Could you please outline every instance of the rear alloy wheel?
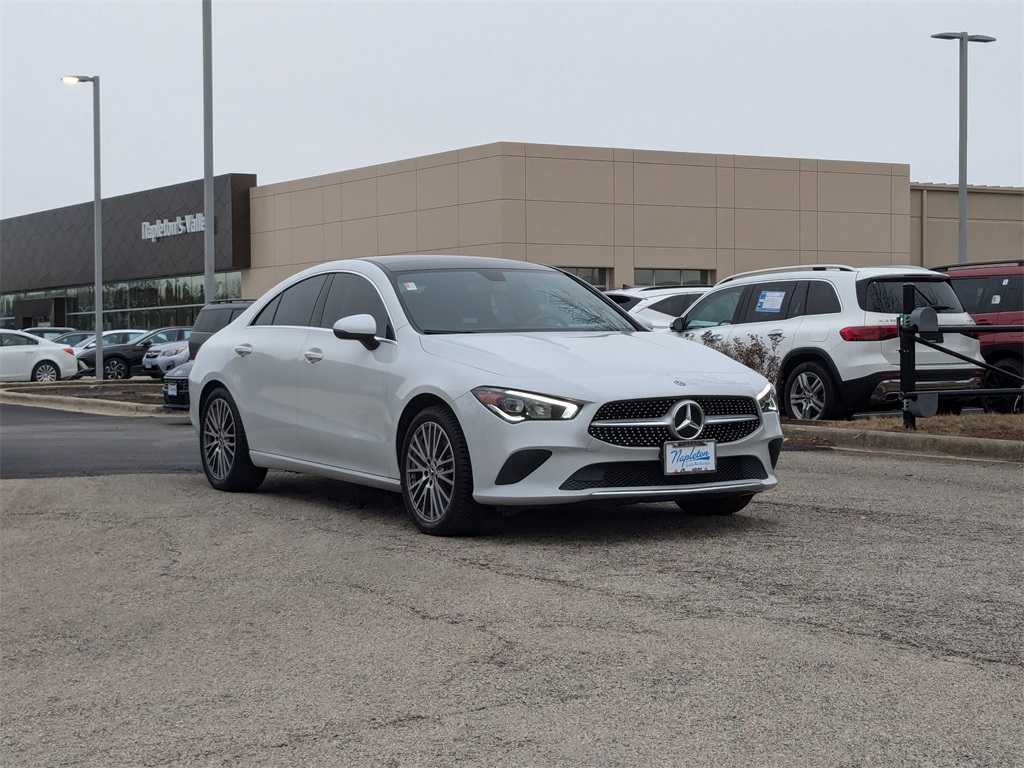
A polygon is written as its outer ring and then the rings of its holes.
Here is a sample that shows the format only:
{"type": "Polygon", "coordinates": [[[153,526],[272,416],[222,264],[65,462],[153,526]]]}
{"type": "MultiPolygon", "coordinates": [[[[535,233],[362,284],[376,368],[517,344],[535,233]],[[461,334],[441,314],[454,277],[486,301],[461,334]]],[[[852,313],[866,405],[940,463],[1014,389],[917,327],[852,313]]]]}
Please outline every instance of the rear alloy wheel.
{"type": "Polygon", "coordinates": [[[817,362],[805,362],[795,367],[787,376],[784,392],[784,402],[785,410],[791,418],[802,420],[833,420],[839,418],[843,412],[836,387],[827,371],[817,362]]]}
{"type": "MultiPolygon", "coordinates": [[[[1020,379],[1015,377],[1022,377],[1022,362],[1013,358],[1005,358],[992,364],[1001,372],[988,371],[983,386],[985,388],[1013,388],[1022,386],[1020,379]]],[[[985,412],[1006,414],[1022,412],[1022,399],[1020,395],[1011,395],[994,395],[982,398],[985,412]]]]}
{"type": "Polygon", "coordinates": [[[465,438],[456,418],[446,407],[432,406],[419,413],[413,420],[405,436],[401,454],[402,495],[406,509],[416,526],[425,533],[446,536],[478,532],[484,523],[485,509],[473,500],[472,471],[470,457],[465,438]]]}
{"type": "Polygon", "coordinates": [[[31,377],[33,381],[40,382],[54,382],[60,380],[60,372],[58,367],[52,361],[42,361],[34,367],[31,377]]]}
{"type": "Polygon", "coordinates": [[[103,367],[104,373],[104,378],[112,380],[121,380],[130,378],[130,372],[127,364],[122,358],[114,357],[104,361],[103,367]]]}
{"type": "Polygon", "coordinates": [[[212,392],[203,405],[200,422],[201,426],[200,435],[201,458],[204,471],[211,485],[218,490],[229,491],[252,491],[257,489],[267,475],[267,469],[255,466],[251,461],[247,439],[237,408],[228,392],[221,387],[212,392]]]}
{"type": "Polygon", "coordinates": [[[752,495],[712,498],[690,497],[683,497],[676,500],[677,505],[686,513],[698,516],[728,516],[740,511],[746,507],[752,499],[752,495]]]}

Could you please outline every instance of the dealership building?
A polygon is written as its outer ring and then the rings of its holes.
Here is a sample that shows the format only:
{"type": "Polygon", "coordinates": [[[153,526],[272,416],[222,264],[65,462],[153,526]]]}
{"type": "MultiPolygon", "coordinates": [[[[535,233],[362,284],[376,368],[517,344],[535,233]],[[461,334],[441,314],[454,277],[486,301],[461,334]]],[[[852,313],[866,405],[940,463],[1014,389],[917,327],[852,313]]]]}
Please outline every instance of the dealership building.
{"type": "MultiPolygon", "coordinates": [[[[252,173],[216,176],[214,225],[216,298],[255,297],[300,269],[329,260],[398,253],[460,253],[522,260],[565,268],[598,286],[697,282],[712,283],[736,272],[801,264],[898,265],[933,266],[957,262],[957,186],[911,182],[909,165],[502,142],[259,187],[252,173]]],[[[204,301],[203,182],[198,180],[103,200],[103,325],[108,328],[191,324],[204,301]]],[[[48,324],[94,328],[93,206],[91,202],[0,221],[0,320],[5,328],[48,324]]],[[[968,195],[968,262],[1021,258],[1024,253],[1024,188],[970,187],[968,195]]]]}

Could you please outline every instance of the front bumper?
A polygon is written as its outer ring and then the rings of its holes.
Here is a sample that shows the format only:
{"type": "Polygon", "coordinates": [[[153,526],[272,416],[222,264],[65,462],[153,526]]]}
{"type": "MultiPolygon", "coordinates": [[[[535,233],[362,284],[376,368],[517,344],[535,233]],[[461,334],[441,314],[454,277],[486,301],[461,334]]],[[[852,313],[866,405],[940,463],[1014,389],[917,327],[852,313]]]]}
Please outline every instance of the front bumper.
{"type": "Polygon", "coordinates": [[[717,471],[710,473],[665,476],[661,469],[661,447],[630,447],[614,445],[592,437],[587,431],[597,406],[584,406],[574,420],[562,421],[542,421],[508,424],[481,406],[471,394],[454,403],[473,460],[474,498],[480,503],[499,506],[525,506],[565,504],[599,500],[620,502],[661,501],[693,495],[721,496],[754,494],[774,488],[778,482],[773,470],[783,440],[778,413],[763,414],[758,428],[742,440],[716,443],[717,471]],[[510,462],[524,465],[510,471],[510,462]]]}

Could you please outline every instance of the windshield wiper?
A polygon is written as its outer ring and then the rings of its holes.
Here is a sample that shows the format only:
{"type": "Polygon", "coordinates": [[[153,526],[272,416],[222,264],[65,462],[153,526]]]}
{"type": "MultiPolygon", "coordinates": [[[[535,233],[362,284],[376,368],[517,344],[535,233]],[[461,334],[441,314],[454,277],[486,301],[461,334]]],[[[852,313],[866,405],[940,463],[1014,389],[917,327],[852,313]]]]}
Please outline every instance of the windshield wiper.
{"type": "Polygon", "coordinates": [[[934,304],[929,296],[922,291],[916,284],[913,284],[915,292],[924,299],[927,306],[937,311],[943,311],[952,309],[951,306],[940,304],[934,304]]]}

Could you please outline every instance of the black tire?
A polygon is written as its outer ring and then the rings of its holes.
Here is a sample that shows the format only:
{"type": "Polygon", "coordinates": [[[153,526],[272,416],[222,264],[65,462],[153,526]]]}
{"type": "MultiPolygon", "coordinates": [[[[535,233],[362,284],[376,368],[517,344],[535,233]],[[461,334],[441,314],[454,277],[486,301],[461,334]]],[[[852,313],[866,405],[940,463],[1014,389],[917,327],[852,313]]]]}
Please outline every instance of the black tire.
{"type": "Polygon", "coordinates": [[[251,461],[247,439],[236,405],[225,388],[216,388],[203,404],[200,420],[200,447],[203,469],[211,485],[218,490],[233,492],[255,491],[263,481],[268,469],[255,466],[251,461]]]}
{"type": "Polygon", "coordinates": [[[59,381],[61,377],[59,366],[51,361],[45,360],[36,364],[32,371],[31,376],[32,381],[39,382],[48,382],[59,381]]]}
{"type": "MultiPolygon", "coordinates": [[[[1021,411],[1022,399],[1020,395],[994,395],[983,398],[983,407],[986,412],[1007,414],[1021,411]]],[[[1021,387],[1021,380],[988,370],[983,386],[985,388],[1000,388],[1021,387]]],[[[1004,358],[993,363],[994,366],[1014,376],[1020,377],[1024,368],[1020,360],[1013,358],[1004,358]]]]}
{"type": "Polygon", "coordinates": [[[783,393],[784,407],[786,412],[791,418],[803,420],[834,420],[842,418],[846,412],[837,388],[827,370],[820,363],[808,361],[798,365],[787,375],[783,393]]]}
{"type": "Polygon", "coordinates": [[[404,505],[414,524],[424,533],[442,536],[464,535],[481,532],[488,521],[487,509],[474,501],[471,459],[463,432],[454,414],[442,405],[425,408],[413,418],[404,438],[400,458],[400,469],[404,505]]]}
{"type": "Polygon", "coordinates": [[[103,358],[103,378],[113,380],[122,380],[131,378],[131,371],[127,361],[120,357],[103,358]]]}
{"type": "Polygon", "coordinates": [[[699,516],[728,516],[740,511],[746,507],[752,499],[753,495],[745,495],[741,496],[702,498],[698,496],[690,497],[683,497],[675,500],[681,510],[689,514],[699,516]]]}

